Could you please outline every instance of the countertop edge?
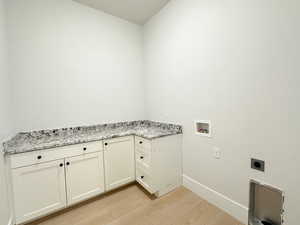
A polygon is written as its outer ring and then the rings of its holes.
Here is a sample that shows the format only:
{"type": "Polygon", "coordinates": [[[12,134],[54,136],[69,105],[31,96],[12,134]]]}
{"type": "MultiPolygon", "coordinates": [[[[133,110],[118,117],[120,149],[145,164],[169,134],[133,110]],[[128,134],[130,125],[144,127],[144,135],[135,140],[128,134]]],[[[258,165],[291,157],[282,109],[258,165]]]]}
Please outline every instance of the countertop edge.
{"type": "MultiPolygon", "coordinates": [[[[150,136],[139,133],[139,130],[133,130],[132,133],[128,132],[121,133],[111,134],[106,137],[105,135],[101,137],[88,139],[88,136],[84,138],[75,140],[68,142],[69,141],[58,143],[54,143],[53,145],[49,144],[48,146],[33,147],[23,148],[19,146],[14,149],[13,145],[13,138],[10,140],[2,143],[3,147],[2,152],[5,156],[26,153],[30,152],[46,150],[73,145],[93,142],[106,140],[108,139],[128,136],[132,136],[131,135],[147,139],[148,140],[152,140],[169,136],[183,134],[181,125],[166,123],[156,122],[144,120],[139,121],[124,122],[91,126],[89,127],[102,126],[109,126],[120,125],[125,127],[129,129],[130,124],[137,123],[142,123],[140,124],[148,123],[150,124],[149,128],[154,128],[153,127],[167,131],[166,133],[158,132],[157,136],[151,134],[150,136]],[[8,142],[12,142],[12,144],[8,142]]],[[[28,132],[24,132],[18,133],[15,137],[19,135],[30,134],[34,134],[39,133],[44,134],[44,132],[48,132],[52,133],[52,132],[61,130],[62,131],[68,129],[72,130],[72,128],[60,128],[62,129],[45,130],[28,132]]],[[[26,144],[26,138],[24,142],[26,144]]],[[[80,127],[77,127],[76,130],[80,127]]]]}
{"type": "Polygon", "coordinates": [[[23,154],[38,151],[49,150],[55,148],[63,147],[80,144],[95,142],[100,141],[116,138],[130,136],[135,136],[143,138],[149,140],[153,140],[170,136],[178,135],[182,135],[182,133],[171,133],[173,134],[169,134],[161,135],[157,137],[151,137],[153,138],[146,137],[142,135],[135,134],[131,134],[121,135],[104,138],[96,139],[85,141],[81,141],[70,143],[60,145],[56,145],[51,147],[38,148],[30,150],[26,150],[22,152],[8,152],[2,151],[2,153],[6,156],[10,156],[12,155],[23,154]]]}

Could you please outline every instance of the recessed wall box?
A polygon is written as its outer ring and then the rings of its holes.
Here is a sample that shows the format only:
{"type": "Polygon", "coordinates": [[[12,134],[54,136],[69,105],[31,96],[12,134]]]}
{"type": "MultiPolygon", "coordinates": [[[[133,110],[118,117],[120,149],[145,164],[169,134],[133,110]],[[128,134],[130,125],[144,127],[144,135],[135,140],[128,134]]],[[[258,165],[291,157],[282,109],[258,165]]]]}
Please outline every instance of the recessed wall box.
{"type": "Polygon", "coordinates": [[[248,225],[283,225],[283,215],[284,209],[283,211],[284,196],[282,191],[269,185],[263,184],[254,180],[250,180],[250,188],[249,211],[249,220],[248,225]]]}
{"type": "Polygon", "coordinates": [[[257,170],[264,172],[265,170],[265,162],[263,160],[255,159],[252,158],[251,161],[251,168],[257,170]]]}
{"type": "Polygon", "coordinates": [[[196,121],[195,122],[195,131],[197,135],[205,136],[207,137],[211,137],[211,121],[207,120],[198,120],[196,121]]]}

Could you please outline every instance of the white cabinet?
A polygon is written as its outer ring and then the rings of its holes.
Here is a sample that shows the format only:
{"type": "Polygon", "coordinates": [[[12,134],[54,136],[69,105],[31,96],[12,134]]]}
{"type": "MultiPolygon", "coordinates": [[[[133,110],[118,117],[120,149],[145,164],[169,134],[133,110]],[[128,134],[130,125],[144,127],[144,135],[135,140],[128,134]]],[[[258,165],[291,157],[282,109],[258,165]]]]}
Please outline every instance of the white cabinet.
{"type": "Polygon", "coordinates": [[[137,137],[135,139],[136,163],[136,179],[138,183],[142,186],[149,192],[159,197],[173,190],[178,187],[182,184],[182,155],[181,151],[182,141],[182,135],[173,135],[169,136],[158,138],[152,140],[148,140],[143,138],[137,137]]]}
{"type": "Polygon", "coordinates": [[[153,184],[153,179],[149,173],[142,169],[143,168],[138,167],[138,163],[137,165],[136,172],[136,181],[151,194],[155,193],[157,190],[155,188],[153,184]]]}
{"type": "Polygon", "coordinates": [[[10,160],[11,168],[17,168],[31,165],[46,162],[52,161],[65,158],[76,156],[89,153],[98,152],[103,150],[103,145],[102,141],[93,141],[95,142],[90,142],[88,143],[71,145],[49,149],[18,154],[11,155],[10,160]]]}
{"type": "Polygon", "coordinates": [[[65,177],[64,160],[58,160],[49,162],[33,165],[12,170],[13,191],[15,203],[15,211],[17,224],[45,215],[62,208],[66,206],[65,177]]]}
{"type": "Polygon", "coordinates": [[[13,192],[16,220],[16,224],[27,222],[105,192],[129,183],[135,180],[151,193],[160,196],[167,193],[182,184],[181,143],[182,135],[173,135],[171,136],[148,140],[143,138],[130,136],[109,139],[103,142],[99,141],[44,150],[13,155],[10,156],[11,171],[13,186],[13,192]]]}
{"type": "Polygon", "coordinates": [[[103,152],[95,152],[97,153],[84,154],[79,156],[67,158],[65,159],[66,165],[66,172],[67,194],[67,202],[69,206],[75,203],[79,202],[85,199],[95,196],[104,192],[104,179],[103,156],[103,152]]]}
{"type": "Polygon", "coordinates": [[[133,181],[135,180],[135,167],[134,144],[134,140],[132,136],[117,138],[108,140],[104,142],[104,150],[105,172],[106,190],[111,190],[133,181]]]}

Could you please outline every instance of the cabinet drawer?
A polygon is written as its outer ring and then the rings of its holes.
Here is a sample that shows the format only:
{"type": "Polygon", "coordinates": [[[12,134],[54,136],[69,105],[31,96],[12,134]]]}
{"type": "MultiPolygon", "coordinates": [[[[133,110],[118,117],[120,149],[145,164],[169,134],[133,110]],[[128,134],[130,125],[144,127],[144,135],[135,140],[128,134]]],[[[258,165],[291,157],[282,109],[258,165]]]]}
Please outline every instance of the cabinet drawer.
{"type": "Polygon", "coordinates": [[[17,168],[42,163],[58,159],[60,158],[56,156],[57,152],[55,155],[55,150],[40,150],[42,151],[37,151],[25,153],[18,154],[10,156],[11,162],[11,168],[17,168]]]}
{"type": "Polygon", "coordinates": [[[151,149],[151,141],[140,137],[135,137],[135,145],[137,148],[141,148],[146,149],[150,151],[151,149]]]}
{"type": "Polygon", "coordinates": [[[101,151],[103,150],[103,142],[101,141],[97,141],[95,142],[91,142],[75,145],[73,146],[76,148],[78,148],[79,152],[82,153],[91,153],[101,151]]]}
{"type": "Polygon", "coordinates": [[[136,162],[140,164],[141,164],[147,168],[149,168],[151,164],[151,156],[150,152],[142,150],[137,148],[136,151],[136,162]]]}
{"type": "Polygon", "coordinates": [[[152,185],[152,179],[150,175],[140,168],[137,167],[136,170],[136,178],[137,182],[145,188],[148,192],[152,194],[156,192],[155,191],[152,185]]]}
{"type": "Polygon", "coordinates": [[[98,142],[93,142],[81,144],[72,145],[61,147],[37,151],[12,155],[10,156],[11,164],[11,168],[16,168],[42,163],[59,159],[62,159],[66,157],[70,157],[80,155],[82,154],[95,152],[103,150],[103,146],[102,141],[96,141],[98,142]]]}

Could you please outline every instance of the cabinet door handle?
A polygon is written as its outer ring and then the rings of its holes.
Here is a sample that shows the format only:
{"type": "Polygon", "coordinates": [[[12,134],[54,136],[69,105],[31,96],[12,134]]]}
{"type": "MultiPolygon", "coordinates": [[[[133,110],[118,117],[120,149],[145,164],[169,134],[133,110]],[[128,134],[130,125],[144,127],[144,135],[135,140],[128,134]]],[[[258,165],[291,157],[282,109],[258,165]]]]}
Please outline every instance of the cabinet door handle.
{"type": "Polygon", "coordinates": [[[144,142],[140,141],[139,144],[142,144],[144,142]]]}
{"type": "Polygon", "coordinates": [[[143,177],[145,176],[141,176],[141,179],[145,178],[143,177]]]}
{"type": "Polygon", "coordinates": [[[85,147],[84,146],[83,151],[86,151],[88,149],[85,147]]]}
{"type": "Polygon", "coordinates": [[[63,163],[62,163],[58,166],[63,167],[63,163]]]}
{"type": "Polygon", "coordinates": [[[67,162],[66,165],[69,166],[70,164],[70,162],[67,162]]]}
{"type": "Polygon", "coordinates": [[[109,144],[107,143],[103,144],[106,146],[109,144]]]}
{"type": "Polygon", "coordinates": [[[144,159],[143,155],[142,157],[141,155],[140,159],[144,159]]]}
{"type": "Polygon", "coordinates": [[[40,155],[38,156],[37,157],[38,160],[42,159],[42,156],[40,155]]]}

